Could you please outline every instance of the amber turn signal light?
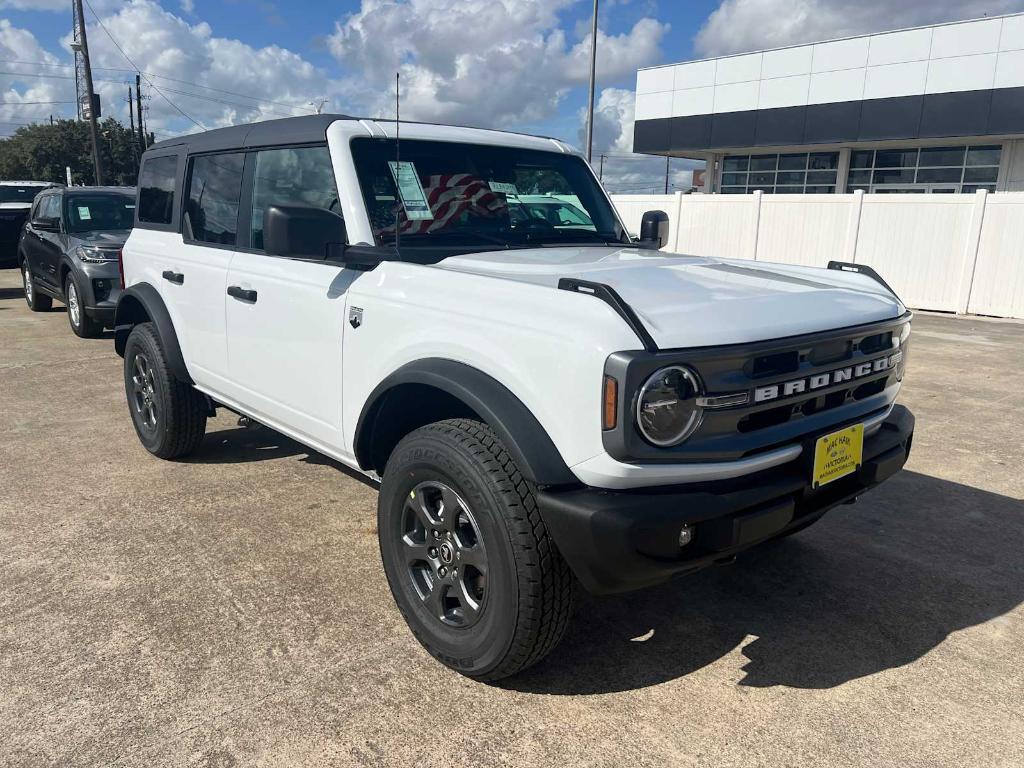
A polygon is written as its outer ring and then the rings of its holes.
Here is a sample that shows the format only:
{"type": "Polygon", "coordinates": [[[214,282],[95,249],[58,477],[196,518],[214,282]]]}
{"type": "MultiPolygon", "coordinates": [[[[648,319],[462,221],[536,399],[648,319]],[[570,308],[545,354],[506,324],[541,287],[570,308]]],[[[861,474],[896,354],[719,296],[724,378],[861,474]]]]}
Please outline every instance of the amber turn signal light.
{"type": "Polygon", "coordinates": [[[617,423],[617,406],[618,398],[617,396],[618,384],[616,379],[610,376],[604,376],[603,399],[603,414],[602,425],[604,430],[610,430],[615,428],[617,423]]]}

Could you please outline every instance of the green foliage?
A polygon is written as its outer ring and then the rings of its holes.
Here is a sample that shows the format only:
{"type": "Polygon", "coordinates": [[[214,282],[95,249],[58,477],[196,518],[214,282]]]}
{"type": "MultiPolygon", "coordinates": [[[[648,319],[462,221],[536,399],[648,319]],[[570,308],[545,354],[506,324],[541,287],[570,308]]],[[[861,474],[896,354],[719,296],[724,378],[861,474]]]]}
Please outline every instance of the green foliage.
{"type": "MultiPolygon", "coordinates": [[[[52,124],[38,124],[19,128],[11,137],[0,140],[0,179],[16,179],[37,180],[64,183],[66,179],[65,168],[70,166],[73,183],[91,185],[95,183],[89,127],[87,121],[59,120],[52,124]]],[[[130,129],[111,117],[99,123],[99,142],[105,185],[135,186],[137,180],[139,149],[130,129]]]]}

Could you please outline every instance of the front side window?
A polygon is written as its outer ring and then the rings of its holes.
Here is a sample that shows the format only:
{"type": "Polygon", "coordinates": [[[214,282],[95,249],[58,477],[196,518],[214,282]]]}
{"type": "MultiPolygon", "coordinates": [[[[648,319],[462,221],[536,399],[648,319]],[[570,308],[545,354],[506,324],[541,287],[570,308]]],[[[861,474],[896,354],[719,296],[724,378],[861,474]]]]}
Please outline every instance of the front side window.
{"type": "Polygon", "coordinates": [[[197,156],[190,161],[189,185],[184,218],[184,237],[200,242],[232,246],[236,244],[238,210],[245,153],[226,153],[222,154],[197,156]]]}
{"type": "Polygon", "coordinates": [[[340,202],[329,152],[325,146],[265,150],[257,152],[252,197],[251,248],[263,250],[263,219],[266,208],[270,206],[304,206],[324,209],[342,215],[340,202]]]}
{"type": "Polygon", "coordinates": [[[131,229],[133,223],[135,204],[134,198],[126,194],[99,194],[79,195],[67,195],[65,202],[65,218],[69,232],[82,232],[131,229]]]}
{"type": "Polygon", "coordinates": [[[55,221],[59,221],[60,213],[60,197],[56,194],[50,194],[41,198],[39,205],[39,209],[38,218],[45,220],[55,221]]]}
{"type": "Polygon", "coordinates": [[[172,155],[146,159],[143,164],[139,180],[139,204],[138,217],[140,222],[168,225],[172,220],[174,191],[177,172],[177,157],[172,155]]]}
{"type": "Polygon", "coordinates": [[[403,254],[408,249],[446,248],[457,253],[492,248],[536,247],[540,245],[571,243],[622,243],[628,241],[612,209],[585,162],[574,155],[512,147],[423,140],[402,140],[399,161],[394,140],[355,138],[351,146],[361,189],[377,244],[393,245],[397,231],[403,254]]]}

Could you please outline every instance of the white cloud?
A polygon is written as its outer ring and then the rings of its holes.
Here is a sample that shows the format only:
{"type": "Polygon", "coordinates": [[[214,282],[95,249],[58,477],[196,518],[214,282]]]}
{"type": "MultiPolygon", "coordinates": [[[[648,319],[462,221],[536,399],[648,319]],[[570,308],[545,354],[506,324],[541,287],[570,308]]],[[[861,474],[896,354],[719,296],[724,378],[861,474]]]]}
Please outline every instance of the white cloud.
{"type": "MultiPolygon", "coordinates": [[[[65,71],[26,65],[4,64],[2,70],[10,72],[15,71],[26,72],[28,76],[0,75],[0,120],[7,124],[0,126],[2,135],[12,133],[17,123],[30,122],[60,111],[61,105],[38,103],[72,99],[74,94],[68,95],[58,79],[39,78],[35,74],[42,70],[64,75],[65,71]]],[[[0,59],[7,61],[30,62],[39,62],[43,64],[58,64],[58,58],[41,47],[39,43],[30,31],[13,26],[8,19],[0,19],[0,59]]]]}
{"type": "Polygon", "coordinates": [[[194,0],[180,0],[180,7],[184,13],[190,15],[194,13],[195,7],[194,0]]]}
{"type": "MultiPolygon", "coordinates": [[[[393,80],[396,69],[402,71],[403,114],[413,119],[448,121],[495,127],[512,127],[554,116],[569,90],[585,83],[589,76],[589,35],[571,44],[561,27],[558,14],[574,0],[409,0],[405,2],[363,0],[360,10],[339,21],[328,41],[329,50],[352,73],[345,83],[350,99],[370,115],[393,115],[393,80]]],[[[653,19],[643,18],[624,34],[610,35],[598,32],[599,76],[604,82],[632,81],[637,67],[660,59],[660,42],[669,27],[653,19]]]]}
{"type": "MultiPolygon", "coordinates": [[[[167,76],[151,78],[157,87],[173,102],[207,128],[255,120],[310,113],[305,106],[315,96],[330,95],[331,79],[298,54],[277,46],[255,48],[237,40],[215,36],[207,22],[191,24],[148,0],[136,0],[103,18],[103,24],[131,60],[146,73],[167,76]]],[[[100,25],[89,24],[90,51],[105,114],[116,114],[127,123],[126,83],[135,81],[132,71],[111,71],[131,67],[100,25]]],[[[177,132],[193,125],[143,80],[143,90],[148,106],[147,127],[158,131],[177,132]]],[[[71,39],[70,32],[62,41],[67,48],[71,39]]]]}
{"type": "Polygon", "coordinates": [[[1024,10],[1024,0],[906,0],[900,3],[888,0],[744,0],[724,0],[709,17],[696,36],[695,49],[700,56],[711,56],[812,42],[846,36],[1012,12],[1024,10]]]}

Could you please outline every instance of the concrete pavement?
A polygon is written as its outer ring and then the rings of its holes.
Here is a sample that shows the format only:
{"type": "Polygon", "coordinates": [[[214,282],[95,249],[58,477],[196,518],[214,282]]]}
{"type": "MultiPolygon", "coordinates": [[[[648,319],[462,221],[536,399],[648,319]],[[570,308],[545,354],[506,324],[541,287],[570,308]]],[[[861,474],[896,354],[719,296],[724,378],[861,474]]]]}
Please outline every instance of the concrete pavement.
{"type": "Polygon", "coordinates": [[[1024,596],[1024,324],[937,316],[917,317],[903,401],[915,411],[919,425],[907,470],[854,505],[834,511],[806,532],[741,557],[737,563],[630,596],[599,599],[582,596],[567,639],[542,665],[498,688],[469,681],[436,664],[415,642],[392,603],[377,553],[374,489],[335,463],[263,428],[239,428],[227,412],[211,422],[203,449],[188,462],[154,460],[138,443],[125,407],[119,360],[109,339],[81,340],[71,334],[63,308],[35,315],[25,306],[16,270],[0,270],[0,765],[34,765],[691,766],[1024,766],[1024,596]]]}

